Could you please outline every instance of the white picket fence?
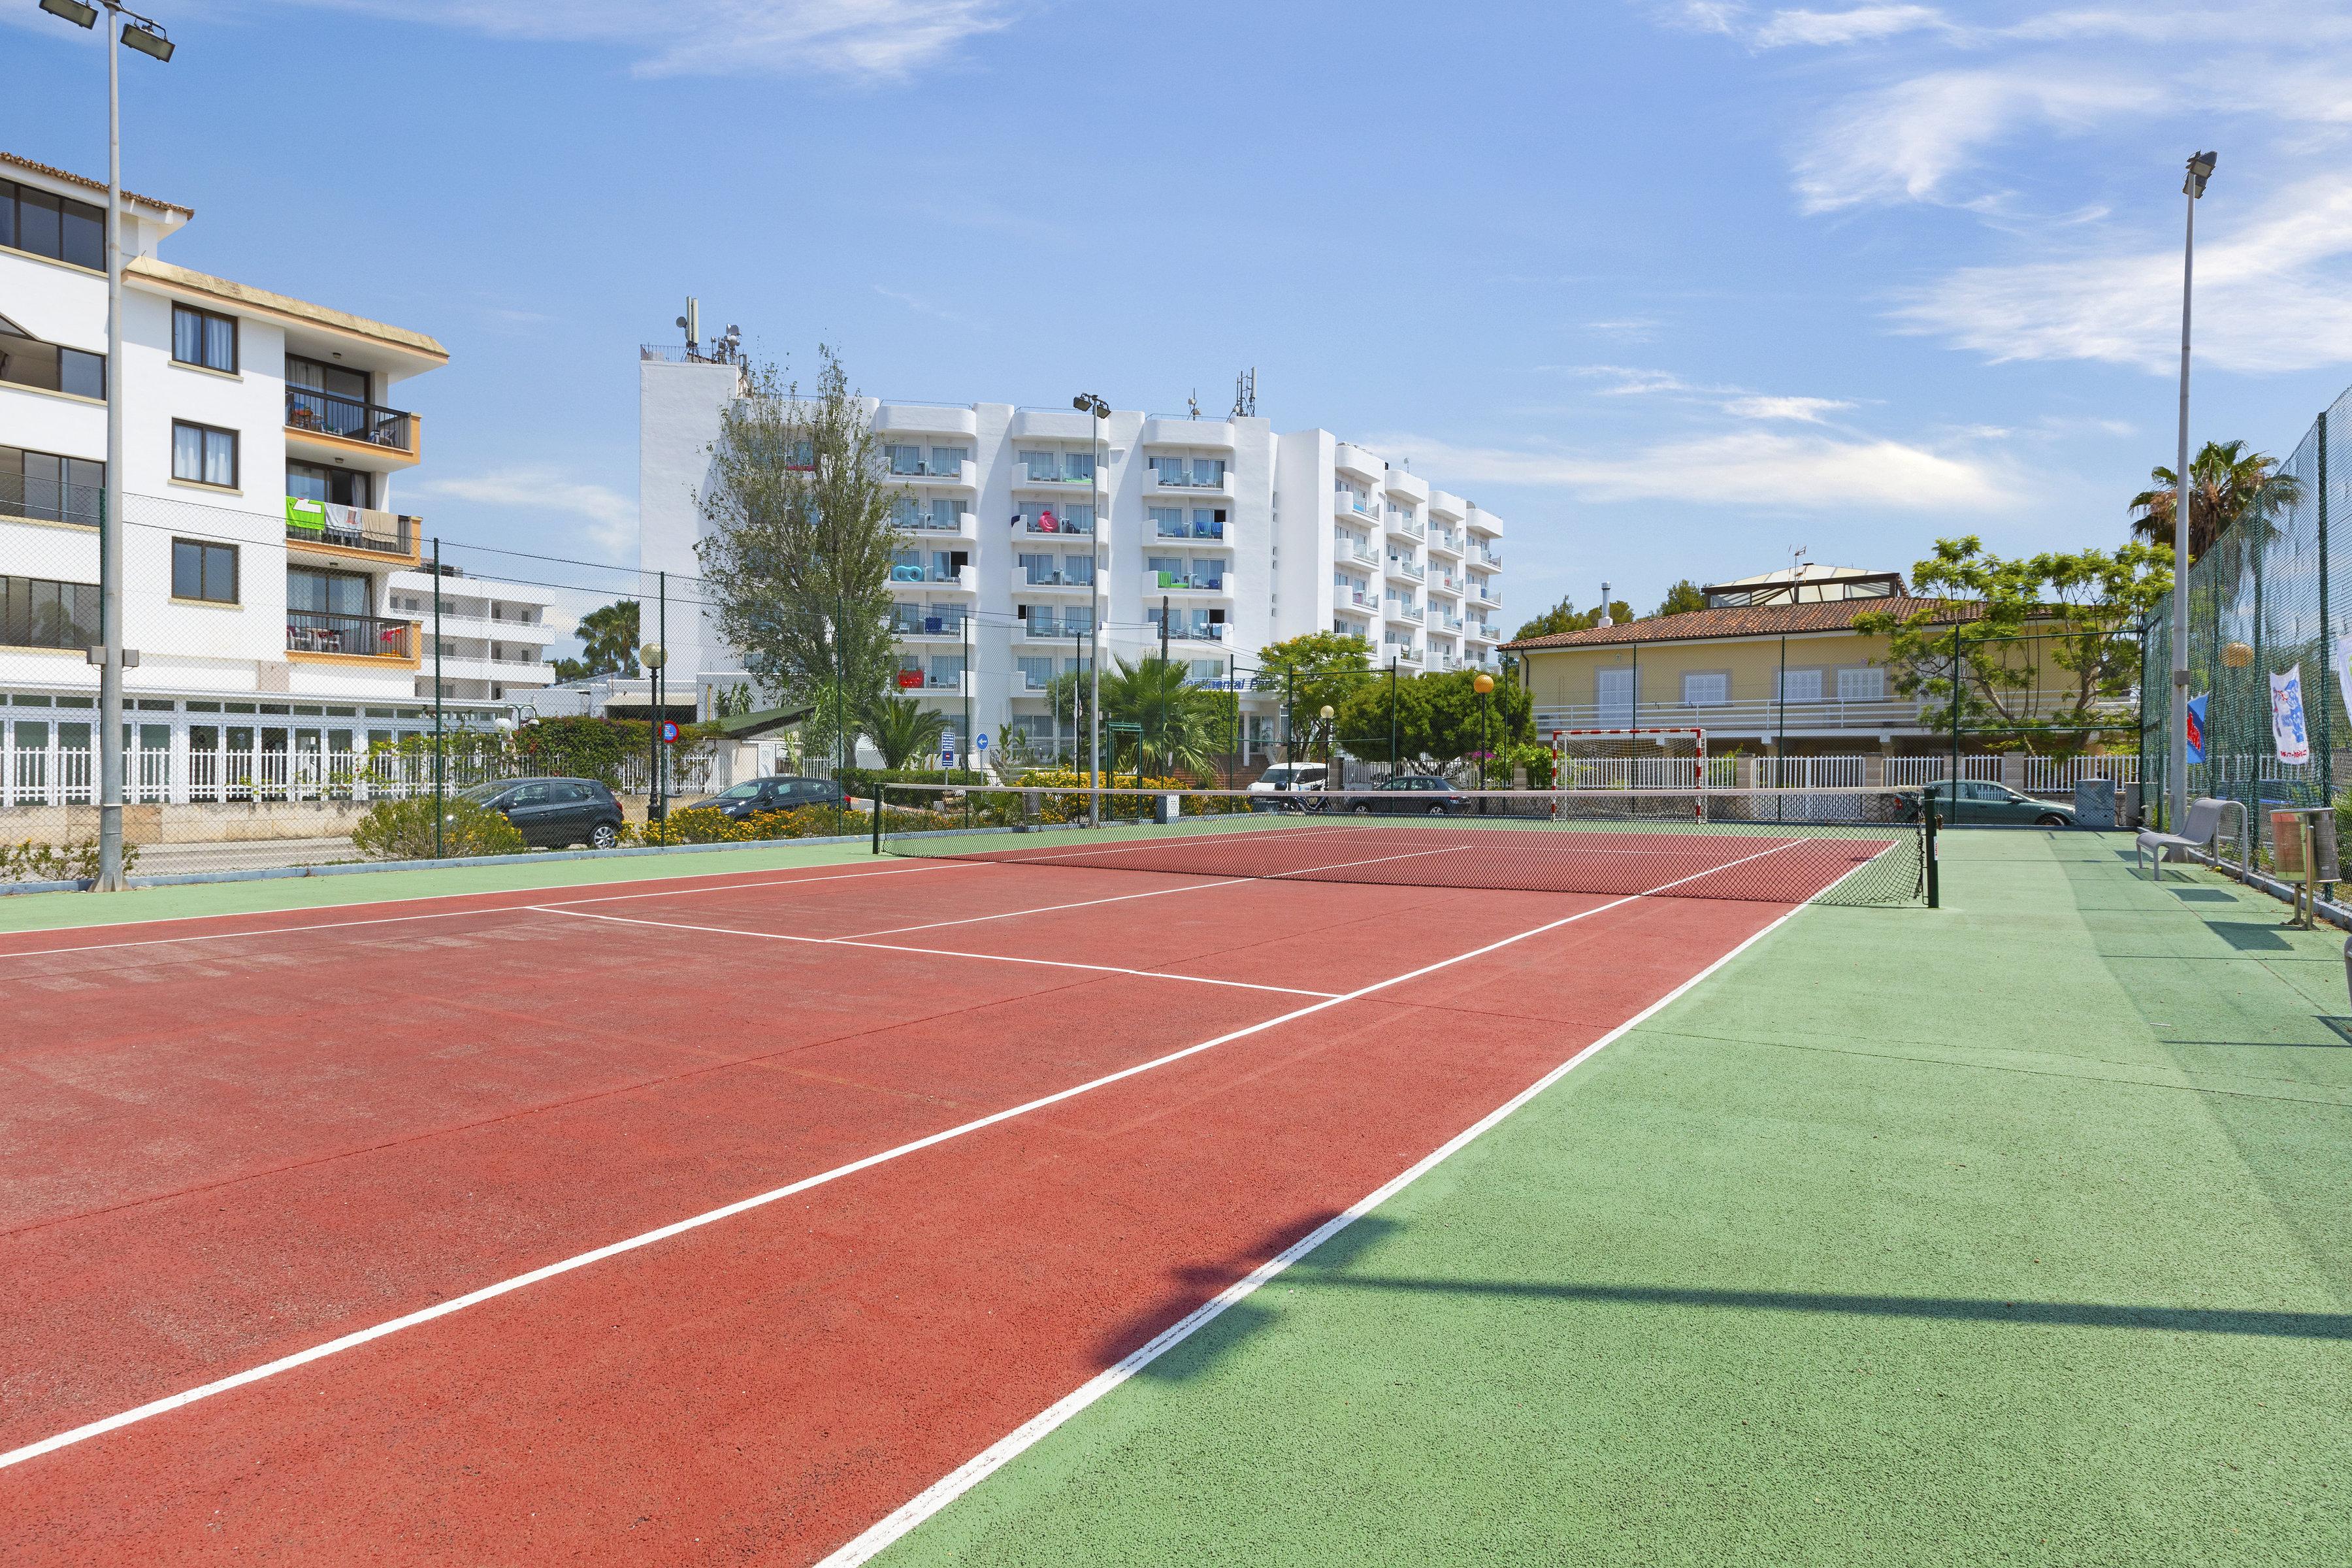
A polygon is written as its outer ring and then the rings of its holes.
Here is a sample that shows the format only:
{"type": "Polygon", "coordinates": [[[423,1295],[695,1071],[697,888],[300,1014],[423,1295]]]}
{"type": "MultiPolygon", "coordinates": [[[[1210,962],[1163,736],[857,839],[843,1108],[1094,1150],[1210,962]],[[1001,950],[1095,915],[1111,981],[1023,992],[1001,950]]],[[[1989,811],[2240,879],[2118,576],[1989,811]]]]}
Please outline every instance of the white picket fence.
{"type": "MultiPolygon", "coordinates": [[[[432,793],[435,760],[428,754],[312,752],[175,752],[166,749],[137,749],[125,756],[125,799],[139,804],[397,799],[432,793]]],[[[0,752],[0,806],[87,805],[96,800],[97,761],[94,747],[55,747],[0,752]]],[[[529,767],[516,762],[450,755],[443,770],[444,786],[451,791],[529,773],[529,767]]],[[[674,752],[665,771],[666,792],[673,796],[708,793],[714,760],[708,751],[674,752]]],[[[623,794],[646,794],[651,760],[635,756],[622,761],[614,786],[623,794]]]]}

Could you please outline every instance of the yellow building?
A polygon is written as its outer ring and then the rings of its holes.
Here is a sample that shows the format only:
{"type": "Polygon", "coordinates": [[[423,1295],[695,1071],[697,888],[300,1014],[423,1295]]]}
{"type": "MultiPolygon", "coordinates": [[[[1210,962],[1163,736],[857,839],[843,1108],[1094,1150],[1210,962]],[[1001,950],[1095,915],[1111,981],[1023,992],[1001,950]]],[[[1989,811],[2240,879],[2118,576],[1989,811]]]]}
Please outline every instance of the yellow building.
{"type": "Polygon", "coordinates": [[[1706,588],[1709,609],[1510,642],[1502,650],[1520,659],[1539,739],[1559,731],[1605,728],[1699,728],[1706,731],[1710,752],[1776,750],[1790,754],[1887,755],[1933,752],[1948,744],[1948,737],[1920,723],[1921,701],[1895,695],[1885,668],[1886,637],[1856,633],[1852,622],[1865,612],[1891,612],[1900,617],[1933,606],[1940,617],[1975,618],[1979,606],[1911,598],[1895,574],[1815,568],[1802,574],[1779,573],[1706,588]]]}

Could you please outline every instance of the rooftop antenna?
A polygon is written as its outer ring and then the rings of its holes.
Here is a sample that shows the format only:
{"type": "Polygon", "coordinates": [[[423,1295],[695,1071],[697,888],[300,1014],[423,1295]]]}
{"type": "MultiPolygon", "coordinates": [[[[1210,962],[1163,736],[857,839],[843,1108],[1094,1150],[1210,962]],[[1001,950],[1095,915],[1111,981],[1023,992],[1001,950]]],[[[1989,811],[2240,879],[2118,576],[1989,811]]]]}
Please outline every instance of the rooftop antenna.
{"type": "Polygon", "coordinates": [[[1789,601],[1792,605],[1801,601],[1801,585],[1807,572],[1808,547],[1798,546],[1791,549],[1792,563],[1790,582],[1789,601]]]}
{"type": "Polygon", "coordinates": [[[686,312],[676,319],[676,325],[684,331],[686,346],[689,353],[696,352],[699,336],[698,324],[698,300],[694,297],[688,298],[686,312]]]}
{"type": "Polygon", "coordinates": [[[720,358],[728,363],[740,365],[743,363],[741,349],[741,331],[739,325],[730,323],[727,328],[720,347],[720,358]]]}
{"type": "Polygon", "coordinates": [[[1256,385],[1255,370],[1254,366],[1236,375],[1236,391],[1232,417],[1254,417],[1256,414],[1256,385]]]}

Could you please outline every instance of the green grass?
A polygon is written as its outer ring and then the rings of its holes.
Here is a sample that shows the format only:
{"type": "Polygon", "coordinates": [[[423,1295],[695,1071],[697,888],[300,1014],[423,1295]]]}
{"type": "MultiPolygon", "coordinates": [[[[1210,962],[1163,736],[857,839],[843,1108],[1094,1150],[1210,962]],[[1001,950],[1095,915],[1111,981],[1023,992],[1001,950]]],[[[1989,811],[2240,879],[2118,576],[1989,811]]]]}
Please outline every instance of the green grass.
{"type": "Polygon", "coordinates": [[[883,1557],[886,1563],[2319,1563],[2352,1561],[2352,1050],[2318,1016],[2347,1014],[2340,935],[2281,932],[2282,906],[2213,879],[2137,883],[2115,837],[1958,833],[1946,837],[1944,910],[1811,909],[1407,1192],[1023,1457],[883,1557]]]}

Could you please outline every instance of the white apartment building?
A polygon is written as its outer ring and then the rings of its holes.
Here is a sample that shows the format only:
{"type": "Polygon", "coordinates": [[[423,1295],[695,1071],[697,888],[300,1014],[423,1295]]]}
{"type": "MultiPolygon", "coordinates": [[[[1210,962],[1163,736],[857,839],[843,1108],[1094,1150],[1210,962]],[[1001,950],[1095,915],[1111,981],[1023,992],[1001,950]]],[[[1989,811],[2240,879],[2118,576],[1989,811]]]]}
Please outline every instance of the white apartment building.
{"type": "MultiPolygon", "coordinates": [[[[1048,747],[1058,734],[1042,694],[1054,675],[1084,667],[1101,569],[1105,660],[1158,652],[1164,620],[1171,657],[1190,660],[1195,681],[1239,690],[1250,750],[1272,743],[1276,696],[1250,689],[1259,648],[1317,629],[1358,634],[1406,673],[1498,667],[1501,520],[1370,451],[1318,428],[1277,436],[1265,418],[1170,417],[1121,410],[1102,420],[1071,410],[869,399],[874,428],[901,492],[897,519],[909,539],[893,572],[902,689],[944,711],[958,733],[1023,733],[1048,747]]],[[[641,571],[694,576],[696,542],[709,531],[699,505],[723,409],[741,390],[739,367],[664,345],[641,351],[641,571]]],[[[744,679],[705,616],[671,611],[672,670],[722,680],[744,679]]]]}
{"type": "MultiPolygon", "coordinates": [[[[346,752],[430,726],[429,658],[411,601],[428,599],[420,518],[398,509],[395,488],[422,459],[423,420],[395,405],[399,384],[447,362],[431,336],[172,265],[156,251],[194,213],[174,204],[125,194],[123,363],[109,366],[102,184],[0,153],[0,805],[86,799],[97,681],[99,533],[105,475],[107,378],[119,377],[124,414],[124,643],[139,658],[124,678],[130,743],[145,755],[132,788],[173,800],[239,773],[238,755],[346,752]]],[[[488,722],[506,688],[548,681],[549,602],[523,589],[468,584],[446,637],[458,651],[459,671],[446,683],[460,721],[488,722]]]]}

